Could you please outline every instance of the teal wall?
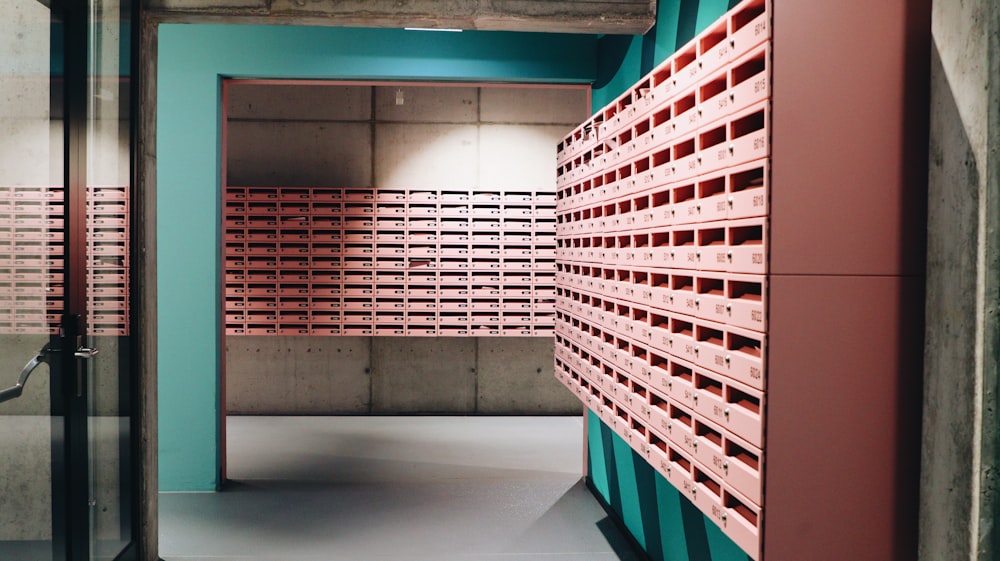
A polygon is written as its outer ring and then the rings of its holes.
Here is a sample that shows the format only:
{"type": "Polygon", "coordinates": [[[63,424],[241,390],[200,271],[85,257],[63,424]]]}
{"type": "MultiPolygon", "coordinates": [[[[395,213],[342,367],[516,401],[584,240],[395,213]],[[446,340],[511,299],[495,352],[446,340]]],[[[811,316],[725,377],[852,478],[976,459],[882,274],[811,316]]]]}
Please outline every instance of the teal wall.
{"type": "MultiPolygon", "coordinates": [[[[588,412],[588,473],[593,487],[654,561],[748,561],[749,557],[737,546],[708,518],[670,484],[595,414],[588,412]]],[[[598,42],[598,77],[592,93],[592,109],[597,112],[724,14],[738,0],[659,0],[656,26],[644,36],[604,36],[598,42]]]]}
{"type": "Polygon", "coordinates": [[[588,411],[588,472],[593,486],[612,510],[616,513],[636,540],[654,561],[751,561],[749,557],[692,503],[656,471],[621,438],[593,413],[588,411]]]}
{"type": "Polygon", "coordinates": [[[658,0],[657,23],[645,36],[603,36],[598,43],[598,76],[593,89],[592,106],[594,112],[604,107],[651,70],[655,65],[660,63],[714,22],[730,8],[737,4],[739,0],[658,0]]]}
{"type": "Polygon", "coordinates": [[[555,83],[592,83],[596,76],[596,38],[592,36],[488,32],[440,33],[398,30],[275,26],[197,25],[164,24],[159,27],[157,79],[156,197],[157,213],[159,432],[160,489],[166,491],[215,490],[220,482],[220,399],[219,374],[221,354],[220,201],[220,77],[322,79],[423,80],[555,83]]]}

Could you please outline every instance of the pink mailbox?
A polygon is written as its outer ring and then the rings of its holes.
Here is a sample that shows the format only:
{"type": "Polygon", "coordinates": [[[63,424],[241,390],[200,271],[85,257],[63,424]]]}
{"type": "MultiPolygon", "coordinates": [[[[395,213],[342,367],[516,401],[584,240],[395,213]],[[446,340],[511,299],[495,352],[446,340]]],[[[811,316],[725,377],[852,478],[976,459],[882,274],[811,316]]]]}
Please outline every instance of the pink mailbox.
{"type": "Polygon", "coordinates": [[[699,260],[698,258],[699,252],[697,245],[696,227],[692,226],[677,226],[672,229],[671,234],[671,245],[670,249],[671,261],[672,266],[685,269],[697,269],[699,260]]]}
{"type": "Polygon", "coordinates": [[[692,475],[692,471],[694,463],[688,453],[671,441],[668,444],[668,454],[669,462],[667,479],[671,484],[689,498],[694,485],[692,475]]]}
{"type": "MultiPolygon", "coordinates": [[[[640,305],[633,305],[632,309],[631,326],[630,332],[634,341],[642,345],[648,346],[651,341],[651,330],[649,322],[649,311],[640,305]]],[[[644,356],[642,362],[646,362],[644,356]]]]}
{"type": "Polygon", "coordinates": [[[746,0],[728,12],[730,42],[732,49],[731,59],[735,60],[743,56],[747,51],[771,38],[770,25],[771,14],[768,0],[746,0]]]}
{"type": "Polygon", "coordinates": [[[694,422],[695,442],[694,459],[699,467],[708,468],[708,472],[719,484],[719,493],[718,497],[721,501],[721,485],[723,477],[721,466],[713,465],[713,460],[722,459],[724,452],[724,437],[722,429],[697,417],[694,422]]]}
{"type": "Polygon", "coordinates": [[[710,416],[717,421],[720,425],[757,448],[763,447],[763,418],[764,396],[763,392],[744,384],[731,380],[726,380],[725,387],[718,409],[714,408],[710,411],[710,416]]]}
{"type": "Polygon", "coordinates": [[[728,271],[735,273],[765,274],[767,270],[767,223],[766,218],[747,219],[730,221],[726,223],[728,271]]]}
{"type": "Polygon", "coordinates": [[[696,352],[696,364],[704,368],[717,372],[724,372],[726,368],[726,361],[727,349],[725,344],[726,326],[705,321],[701,321],[696,326],[697,347],[696,352]]]}
{"type": "Polygon", "coordinates": [[[766,277],[754,275],[744,275],[732,274],[727,276],[726,285],[726,309],[727,317],[725,321],[731,325],[759,332],[764,332],[766,327],[766,277]]]}
{"type": "Polygon", "coordinates": [[[671,166],[671,170],[673,174],[669,181],[683,181],[695,178],[701,171],[700,155],[697,148],[698,135],[697,130],[686,135],[680,136],[673,142],[671,149],[671,155],[672,161],[671,166]]]}
{"type": "MultiPolygon", "coordinates": [[[[634,417],[639,419],[645,427],[650,421],[651,410],[649,403],[649,393],[645,385],[633,379],[632,384],[632,390],[628,397],[628,406],[634,417]]],[[[647,443],[645,436],[645,432],[643,431],[642,443],[647,443]]]]}
{"type": "Polygon", "coordinates": [[[650,346],[664,353],[671,353],[671,347],[670,342],[671,338],[670,325],[670,319],[668,315],[657,313],[654,310],[650,315],[650,346]]]}
{"type": "Polygon", "coordinates": [[[726,484],[755,505],[760,505],[762,501],[762,454],[759,448],[754,447],[731,435],[726,435],[724,443],[724,449],[721,455],[713,457],[709,467],[722,476],[726,484]]]}
{"type": "Polygon", "coordinates": [[[649,303],[652,309],[666,311],[671,309],[672,301],[672,292],[670,286],[671,276],[667,273],[652,272],[649,276],[649,283],[651,295],[651,299],[649,303]]]}
{"type": "Polygon", "coordinates": [[[663,228],[651,230],[649,236],[649,247],[647,251],[650,258],[644,265],[659,268],[671,267],[675,261],[675,254],[672,248],[671,235],[672,229],[663,226],[663,228]]]}
{"type": "Polygon", "coordinates": [[[670,354],[676,357],[696,363],[698,359],[698,353],[696,352],[697,344],[695,337],[694,325],[689,318],[681,316],[672,316],[670,320],[671,337],[668,343],[670,354]]]}
{"type": "Polygon", "coordinates": [[[725,271],[731,268],[730,248],[727,244],[727,222],[715,222],[698,225],[696,241],[697,245],[697,265],[699,269],[706,271],[725,271]]]}
{"type": "Polygon", "coordinates": [[[648,363],[643,366],[642,370],[647,371],[648,375],[647,383],[649,387],[658,391],[664,394],[669,394],[670,387],[669,380],[671,363],[666,354],[659,351],[651,351],[649,357],[648,363]]]}
{"type": "Polygon", "coordinates": [[[723,173],[718,175],[699,178],[696,185],[696,195],[698,202],[697,210],[700,222],[709,222],[728,219],[729,206],[727,200],[726,183],[727,178],[723,173]]]}
{"type": "Polygon", "coordinates": [[[690,497],[698,508],[717,525],[721,525],[727,517],[724,513],[722,502],[723,488],[721,480],[709,470],[703,468],[696,463],[693,469],[694,487],[690,497]]]}
{"type": "Polygon", "coordinates": [[[695,278],[696,298],[696,316],[705,319],[721,322],[726,322],[730,316],[727,309],[727,299],[724,274],[701,273],[695,278]]]}
{"type": "Polygon", "coordinates": [[[668,58],[655,67],[649,74],[651,82],[650,82],[652,102],[655,106],[661,104],[672,96],[675,85],[675,81],[673,77],[673,61],[668,58]]]}
{"type": "Polygon", "coordinates": [[[763,390],[765,385],[764,372],[766,345],[766,338],[765,334],[733,327],[727,327],[726,338],[726,346],[727,352],[724,358],[725,364],[724,374],[757,390],[763,390]]]}
{"type": "Polygon", "coordinates": [[[697,63],[698,53],[698,46],[696,38],[680,49],[671,57],[672,63],[672,71],[675,81],[674,85],[678,91],[682,91],[687,88],[697,83],[701,77],[701,73],[697,63]]]}
{"type": "Polygon", "coordinates": [[[671,431],[670,401],[657,389],[649,387],[648,391],[650,407],[650,421],[649,426],[659,434],[666,437],[671,431]]]}
{"type": "Polygon", "coordinates": [[[673,202],[671,206],[671,216],[674,224],[689,224],[698,221],[698,214],[696,208],[697,204],[696,197],[695,182],[693,180],[675,183],[671,191],[671,198],[673,202]]]}
{"type": "Polygon", "coordinates": [[[759,559],[761,543],[760,544],[763,512],[761,508],[732,490],[726,489],[723,494],[723,507],[727,515],[720,525],[725,533],[745,552],[754,560],[759,559]]]}
{"type": "Polygon", "coordinates": [[[729,163],[735,165],[767,157],[770,152],[769,132],[770,128],[770,101],[764,101],[742,110],[728,119],[729,163]]]}
{"type": "Polygon", "coordinates": [[[668,147],[676,132],[676,124],[673,120],[673,104],[668,102],[659,105],[652,110],[649,120],[650,131],[646,136],[650,143],[650,150],[668,147]]]}
{"type": "Polygon", "coordinates": [[[685,271],[679,270],[672,273],[670,278],[671,282],[671,298],[668,310],[672,312],[694,316],[697,310],[697,294],[695,290],[695,278],[690,271],[685,271]]]}
{"type": "Polygon", "coordinates": [[[669,466],[668,447],[666,440],[657,434],[655,429],[647,430],[648,442],[648,450],[646,458],[648,463],[663,477],[669,479],[670,470],[669,466]]]}
{"type": "Polygon", "coordinates": [[[722,120],[699,130],[697,138],[697,149],[698,153],[699,173],[710,173],[729,166],[734,160],[733,145],[727,142],[727,127],[728,121],[722,120]]]}
{"type": "Polygon", "coordinates": [[[770,43],[765,42],[732,63],[728,71],[729,83],[728,99],[733,111],[738,111],[748,106],[770,98],[770,62],[771,58],[770,43]]]}
{"type": "Polygon", "coordinates": [[[685,453],[693,456],[695,450],[694,419],[690,411],[671,402],[669,409],[670,421],[666,435],[669,440],[682,449],[685,453]]]}
{"type": "Polygon", "coordinates": [[[695,394],[694,381],[695,368],[691,363],[678,359],[674,359],[669,362],[669,368],[666,383],[668,395],[673,401],[687,407],[694,407],[695,402],[694,399],[695,394]]]}
{"type": "Polygon", "coordinates": [[[671,194],[672,194],[672,187],[655,187],[648,195],[649,201],[649,220],[647,224],[648,228],[659,228],[668,226],[674,223],[674,217],[671,194]]]}
{"type": "MultiPolygon", "coordinates": [[[[672,104],[672,130],[675,136],[673,144],[677,144],[676,140],[685,136],[690,136],[698,129],[700,122],[698,111],[698,88],[692,87],[676,97],[672,104]]],[[[677,159],[675,154],[673,160],[677,159]]]]}
{"type": "Polygon", "coordinates": [[[728,219],[737,219],[767,215],[769,198],[768,181],[768,161],[764,159],[751,162],[727,170],[728,219]]]}
{"type": "Polygon", "coordinates": [[[632,284],[636,287],[635,291],[635,296],[633,301],[644,306],[650,306],[653,302],[653,293],[650,286],[650,278],[651,274],[648,270],[640,269],[632,269],[632,284]]]}
{"type": "Polygon", "coordinates": [[[725,377],[703,368],[699,368],[694,371],[693,384],[694,388],[693,401],[692,405],[696,413],[707,419],[717,421],[716,416],[721,416],[725,408],[725,385],[723,381],[725,377]]]}
{"type": "Polygon", "coordinates": [[[700,121],[700,128],[704,129],[714,127],[715,123],[727,115],[733,110],[728,89],[729,85],[729,69],[721,69],[712,76],[706,79],[697,88],[698,95],[697,99],[700,121]]]}
{"type": "Polygon", "coordinates": [[[727,18],[721,18],[716,24],[702,32],[696,40],[698,47],[698,57],[697,61],[702,82],[705,76],[723,67],[729,63],[731,56],[731,47],[729,41],[728,22],[727,18]]]}

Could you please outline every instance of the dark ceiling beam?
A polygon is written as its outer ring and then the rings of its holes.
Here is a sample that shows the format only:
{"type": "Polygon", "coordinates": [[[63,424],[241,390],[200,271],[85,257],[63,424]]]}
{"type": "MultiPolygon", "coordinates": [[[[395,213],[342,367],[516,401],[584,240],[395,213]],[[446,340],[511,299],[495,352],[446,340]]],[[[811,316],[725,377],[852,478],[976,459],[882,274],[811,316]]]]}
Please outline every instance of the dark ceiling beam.
{"type": "Polygon", "coordinates": [[[409,27],[508,31],[603,34],[643,34],[651,28],[656,19],[656,0],[146,0],[147,13],[159,19],[184,19],[241,20],[252,19],[259,23],[272,23],[333,26],[398,28],[409,27]]]}

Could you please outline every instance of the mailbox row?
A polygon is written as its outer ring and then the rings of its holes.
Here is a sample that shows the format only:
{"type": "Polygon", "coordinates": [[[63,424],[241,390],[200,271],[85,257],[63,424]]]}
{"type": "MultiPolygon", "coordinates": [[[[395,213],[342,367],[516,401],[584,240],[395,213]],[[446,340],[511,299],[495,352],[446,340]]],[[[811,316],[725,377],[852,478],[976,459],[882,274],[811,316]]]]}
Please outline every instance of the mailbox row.
{"type": "Polygon", "coordinates": [[[568,189],[557,210],[556,233],[560,235],[578,233],[609,232],[638,227],[652,227],[764,216],[768,213],[769,191],[769,166],[767,158],[700,175],[691,179],[648,188],[635,189],[631,192],[621,192],[620,183],[607,189],[600,185],[603,176],[594,177],[568,189]]]}
{"type": "Polygon", "coordinates": [[[240,283],[247,282],[272,284],[276,283],[289,284],[301,283],[324,284],[349,284],[374,286],[376,292],[385,285],[404,284],[410,286],[443,287],[476,287],[494,284],[513,285],[531,285],[536,291],[547,290],[554,295],[554,273],[534,271],[520,272],[472,271],[474,272],[449,271],[443,272],[412,270],[402,272],[396,271],[286,270],[259,270],[227,269],[225,273],[225,281],[240,283]]]}
{"type": "MultiPolygon", "coordinates": [[[[683,96],[691,88],[701,82],[712,81],[717,74],[727,68],[738,67],[755,48],[770,41],[771,6],[769,0],[746,0],[735,7],[647,74],[617,98],[571,132],[557,145],[557,162],[562,163],[584,153],[597,141],[614,136],[627,128],[652,108],[664,106],[683,96]]],[[[740,82],[728,84],[731,89],[737,87],[740,82]]]]}
{"type": "Polygon", "coordinates": [[[620,307],[628,310],[628,315],[608,314],[580,317],[568,307],[564,300],[556,297],[556,320],[567,337],[584,339],[608,361],[628,371],[633,371],[649,365],[652,355],[674,357],[761,391],[765,391],[766,335],[684,315],[651,313],[642,306],[620,307]]]}
{"type": "Polygon", "coordinates": [[[557,171],[560,177],[573,181],[588,176],[588,170],[611,168],[649,151],[671,145],[676,139],[684,137],[696,130],[711,131],[752,105],[758,104],[770,98],[770,45],[764,42],[743,59],[711,76],[706,76],[703,81],[665,103],[654,105],[643,105],[636,120],[612,135],[606,135],[594,141],[589,149],[574,158],[563,161],[557,171]]]}
{"type": "Polygon", "coordinates": [[[364,323],[350,323],[323,325],[290,324],[277,326],[267,325],[262,326],[237,324],[225,327],[227,335],[244,336],[394,336],[457,337],[467,336],[484,337],[552,337],[552,326],[543,326],[484,324],[469,324],[460,322],[455,324],[447,323],[431,325],[364,323]]]}
{"type": "Polygon", "coordinates": [[[554,202],[554,195],[550,193],[541,193],[519,190],[445,189],[357,188],[315,187],[261,187],[227,186],[225,190],[226,199],[234,201],[240,200],[262,202],[314,202],[369,203],[430,202],[459,203],[463,202],[482,203],[500,203],[519,204],[528,203],[545,204],[554,202]]]}
{"type": "MultiPolygon", "coordinates": [[[[280,241],[273,239],[266,241],[252,241],[238,238],[234,240],[226,240],[225,245],[226,255],[360,255],[427,257],[442,256],[446,257],[467,256],[473,257],[526,258],[556,258],[556,245],[532,244],[521,245],[479,244],[411,243],[400,242],[318,242],[307,240],[280,241]]],[[[0,240],[0,250],[4,246],[0,240]]],[[[250,233],[250,239],[255,240],[250,233]]]]}
{"type": "MultiPolygon", "coordinates": [[[[757,448],[763,445],[763,423],[764,395],[762,391],[697,365],[692,362],[662,353],[647,352],[644,360],[632,361],[626,365],[608,352],[606,347],[593,338],[574,333],[566,328],[566,323],[557,317],[555,332],[557,339],[557,355],[580,372],[588,373],[593,380],[603,380],[608,391],[613,391],[613,395],[637,397],[642,400],[647,400],[647,390],[654,391],[680,405],[695,411],[701,416],[757,448]],[[558,350],[561,344],[565,350],[558,350]]],[[[757,502],[760,489],[746,494],[757,502]]],[[[659,404],[655,399],[648,405],[655,406],[659,404]]]]}
{"type": "Polygon", "coordinates": [[[768,224],[766,218],[748,219],[625,231],[599,236],[568,236],[557,240],[556,256],[560,263],[575,264],[603,265],[607,267],[629,267],[670,268],[737,273],[763,274],[767,272],[767,244],[768,224]]]}
{"type": "Polygon", "coordinates": [[[595,188],[594,178],[600,176],[597,188],[613,195],[628,193],[695,178],[701,175],[769,156],[770,147],[770,100],[765,100],[710,124],[706,124],[669,139],[658,138],[647,150],[625,153],[616,158],[603,158],[557,174],[557,203],[566,200],[567,189],[574,191],[578,189],[595,188]]]}
{"type": "Polygon", "coordinates": [[[423,217],[428,216],[488,218],[493,217],[515,218],[520,217],[550,217],[554,215],[555,202],[536,205],[529,203],[514,204],[439,203],[411,203],[407,204],[379,203],[352,203],[305,201],[259,201],[238,199],[225,201],[225,212],[227,216],[279,216],[284,222],[293,221],[298,217],[303,221],[316,216],[332,216],[423,217]]]}
{"type": "Polygon", "coordinates": [[[767,277],[756,275],[734,275],[722,273],[695,273],[681,270],[609,269],[580,267],[570,272],[556,272],[556,295],[570,311],[581,317],[592,317],[606,322],[608,314],[625,313],[633,305],[652,313],[670,313],[681,314],[764,333],[766,329],[767,315],[767,277]],[[602,272],[611,272],[609,277],[602,276],[602,272]]]}
{"type": "Polygon", "coordinates": [[[632,390],[624,395],[616,388],[623,383],[592,378],[593,370],[579,370],[557,355],[555,363],[556,377],[668,481],[709,517],[753,559],[759,558],[763,508],[746,494],[759,494],[762,479],[763,457],[760,449],[720,430],[718,426],[666,397],[633,381],[624,380],[632,390]]]}

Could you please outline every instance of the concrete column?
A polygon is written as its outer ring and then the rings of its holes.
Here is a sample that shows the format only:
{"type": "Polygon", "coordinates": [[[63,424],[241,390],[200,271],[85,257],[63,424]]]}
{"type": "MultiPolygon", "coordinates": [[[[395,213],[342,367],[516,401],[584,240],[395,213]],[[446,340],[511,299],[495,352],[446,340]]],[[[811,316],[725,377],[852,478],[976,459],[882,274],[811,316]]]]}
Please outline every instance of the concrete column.
{"type": "Polygon", "coordinates": [[[933,40],[931,90],[928,243],[923,435],[921,476],[919,560],[923,561],[992,560],[1000,554],[996,524],[998,477],[998,352],[998,303],[1000,299],[1000,156],[1000,4],[993,0],[969,0],[962,2],[936,0],[933,7],[932,28],[933,40]]]}

